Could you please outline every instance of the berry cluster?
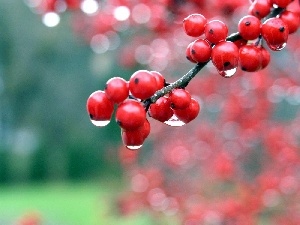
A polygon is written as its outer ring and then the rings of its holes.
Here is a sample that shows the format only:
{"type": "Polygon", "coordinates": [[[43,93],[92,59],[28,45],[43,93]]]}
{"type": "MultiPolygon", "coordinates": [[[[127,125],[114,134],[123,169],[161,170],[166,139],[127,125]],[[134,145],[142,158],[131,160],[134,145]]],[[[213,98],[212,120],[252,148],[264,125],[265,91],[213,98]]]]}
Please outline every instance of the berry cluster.
{"type": "Polygon", "coordinates": [[[171,126],[181,126],[196,118],[200,110],[199,104],[185,88],[193,77],[211,60],[221,76],[230,77],[234,75],[239,65],[243,71],[254,72],[264,68],[270,63],[270,54],[263,46],[264,40],[271,50],[278,51],[285,47],[289,34],[296,32],[300,24],[299,15],[280,7],[286,7],[291,1],[279,2],[275,1],[264,5],[268,0],[254,0],[249,9],[250,14],[241,18],[238,24],[238,33],[228,36],[228,27],[221,20],[214,20],[208,21],[202,14],[191,14],[183,20],[183,28],[187,35],[198,38],[189,44],[186,50],[187,59],[198,64],[195,68],[174,83],[168,84],[160,73],[155,71],[139,70],[132,74],[128,82],[122,78],[115,77],[108,80],[104,91],[97,91],[91,94],[87,101],[87,110],[93,123],[97,126],[104,126],[108,124],[114,111],[114,104],[117,104],[115,117],[116,121],[121,128],[121,135],[124,145],[131,149],[139,149],[150,132],[150,124],[147,118],[147,112],[150,117],[171,126]]]}
{"type": "Polygon", "coordinates": [[[121,128],[121,135],[124,145],[128,148],[133,150],[141,147],[144,141],[150,132],[150,124],[147,118],[147,110],[150,117],[171,126],[181,126],[196,118],[199,112],[200,108],[198,103],[185,89],[179,88],[174,89],[165,96],[160,97],[157,101],[152,103],[150,99],[155,92],[167,85],[162,74],[156,71],[138,70],[130,77],[128,82],[124,79],[120,77],[113,77],[107,81],[104,91],[100,90],[93,92],[89,97],[87,101],[87,110],[90,116],[92,123],[97,126],[106,126],[111,120],[114,110],[114,104],[117,104],[115,118],[117,123],[121,128]]]}
{"type": "Polygon", "coordinates": [[[285,47],[289,34],[296,32],[300,23],[299,16],[297,13],[284,9],[293,1],[283,1],[275,0],[271,1],[263,0],[254,0],[249,9],[249,15],[242,17],[238,24],[238,33],[228,37],[228,28],[225,23],[219,20],[213,20],[209,21],[201,14],[191,14],[183,20],[183,27],[186,34],[192,37],[197,37],[197,39],[190,43],[186,49],[186,56],[188,60],[194,63],[205,63],[211,60],[221,76],[226,77],[230,77],[234,75],[238,67],[247,72],[254,72],[265,68],[270,63],[270,54],[263,45],[264,40],[272,51],[279,51],[285,47]],[[265,17],[274,12],[278,14],[278,16],[265,17]],[[264,18],[264,22],[260,20],[264,18]]]}

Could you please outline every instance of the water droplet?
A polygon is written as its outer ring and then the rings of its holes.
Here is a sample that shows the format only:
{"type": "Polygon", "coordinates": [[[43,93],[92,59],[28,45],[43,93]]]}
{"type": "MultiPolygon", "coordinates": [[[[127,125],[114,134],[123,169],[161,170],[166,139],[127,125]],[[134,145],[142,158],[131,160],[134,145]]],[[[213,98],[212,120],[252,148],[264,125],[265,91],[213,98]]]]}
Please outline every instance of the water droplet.
{"type": "Polygon", "coordinates": [[[91,118],[91,122],[96,126],[103,127],[109,124],[110,122],[110,120],[105,120],[101,121],[93,120],[91,118]]]}
{"type": "Polygon", "coordinates": [[[226,78],[228,78],[232,77],[235,73],[237,69],[236,66],[235,68],[227,70],[222,71],[218,71],[220,75],[226,78]]]}
{"type": "Polygon", "coordinates": [[[126,147],[131,150],[136,150],[141,148],[142,146],[143,145],[139,145],[133,146],[135,145],[130,146],[132,145],[127,145],[126,147]]]}
{"type": "Polygon", "coordinates": [[[173,115],[169,120],[164,122],[166,124],[170,126],[179,126],[177,127],[185,125],[185,123],[177,118],[177,116],[173,115]]]}
{"type": "Polygon", "coordinates": [[[279,51],[283,49],[286,45],[286,43],[282,43],[284,44],[274,45],[269,45],[268,43],[269,48],[274,51],[279,51]]]}

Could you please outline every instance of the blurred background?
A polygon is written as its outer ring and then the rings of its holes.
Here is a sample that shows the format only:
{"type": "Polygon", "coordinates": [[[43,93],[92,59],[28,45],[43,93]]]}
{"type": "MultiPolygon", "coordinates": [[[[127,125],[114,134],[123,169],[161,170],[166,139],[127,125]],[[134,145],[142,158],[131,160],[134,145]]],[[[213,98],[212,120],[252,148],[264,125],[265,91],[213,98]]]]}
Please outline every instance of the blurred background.
{"type": "Polygon", "coordinates": [[[104,1],[84,0],[85,5],[76,0],[8,0],[0,0],[0,225],[49,225],[150,224],[219,225],[224,224],[228,213],[233,218],[248,221],[244,224],[274,224],[273,218],[296,217],[289,223],[279,223],[280,225],[299,224],[299,217],[295,213],[300,206],[288,198],[299,199],[299,138],[300,72],[299,67],[300,51],[299,44],[299,30],[290,40],[286,49],[272,54],[270,69],[248,75],[241,71],[237,71],[237,78],[225,83],[210,63],[188,88],[201,104],[201,115],[193,124],[174,129],[152,120],[152,133],[139,153],[127,150],[122,146],[119,127],[113,122],[101,129],[92,125],[86,112],[86,100],[91,93],[104,87],[105,82],[114,75],[128,79],[136,69],[146,69],[160,71],[170,83],[187,72],[194,65],[185,59],[185,48],[193,39],[185,35],[182,29],[182,19],[191,13],[204,13],[206,17],[220,19],[228,24],[230,32],[235,32],[238,20],[248,12],[249,1],[166,1],[104,1]],[[250,212],[235,216],[234,212],[250,204],[245,196],[260,196],[263,203],[250,212]],[[226,207],[220,207],[224,202],[222,196],[226,196],[226,207]],[[275,183],[275,174],[283,171],[275,183]],[[196,209],[200,214],[187,215],[196,209]],[[210,207],[206,212],[202,204],[210,207]],[[233,209],[223,212],[220,208],[233,209]]]}

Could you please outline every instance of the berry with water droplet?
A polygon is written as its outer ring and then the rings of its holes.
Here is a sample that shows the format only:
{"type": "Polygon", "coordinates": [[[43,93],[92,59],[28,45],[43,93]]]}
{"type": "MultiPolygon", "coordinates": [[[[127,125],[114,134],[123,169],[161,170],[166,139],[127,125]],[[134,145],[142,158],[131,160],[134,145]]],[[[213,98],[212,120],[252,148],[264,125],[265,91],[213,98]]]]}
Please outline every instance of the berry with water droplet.
{"type": "Polygon", "coordinates": [[[278,51],[285,47],[288,37],[289,34],[288,27],[280,18],[270,18],[263,23],[261,27],[262,36],[266,41],[268,45],[271,50],[278,51]]]}
{"type": "Polygon", "coordinates": [[[217,69],[220,75],[226,77],[231,77],[235,72],[238,65],[239,51],[238,47],[232,42],[226,41],[222,42],[221,42],[214,46],[212,50],[212,61],[214,65],[217,69]]]}
{"type": "Polygon", "coordinates": [[[104,126],[108,124],[111,118],[114,109],[113,102],[110,101],[104,91],[99,90],[94,92],[88,97],[86,107],[90,117],[92,123],[97,126],[104,126]]]}

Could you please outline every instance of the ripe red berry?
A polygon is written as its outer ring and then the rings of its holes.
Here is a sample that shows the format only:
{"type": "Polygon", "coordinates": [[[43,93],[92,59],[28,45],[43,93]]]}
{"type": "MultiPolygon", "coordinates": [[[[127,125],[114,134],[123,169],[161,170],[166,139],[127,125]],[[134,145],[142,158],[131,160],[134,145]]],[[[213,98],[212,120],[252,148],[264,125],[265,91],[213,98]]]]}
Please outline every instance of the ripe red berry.
{"type": "Polygon", "coordinates": [[[191,44],[190,42],[186,49],[186,57],[190,62],[197,63],[197,61],[196,61],[192,58],[191,51],[191,47],[193,43],[192,41],[191,44]]]}
{"type": "Polygon", "coordinates": [[[176,109],[183,109],[189,106],[189,105],[191,101],[191,96],[189,92],[184,89],[179,88],[174,90],[173,89],[169,96],[169,99],[171,103],[171,108],[176,109]]]}
{"type": "Polygon", "coordinates": [[[259,48],[261,52],[261,69],[264,69],[269,64],[270,60],[270,53],[262,46],[259,47],[259,48]]]}
{"type": "Polygon", "coordinates": [[[295,33],[300,25],[300,18],[299,14],[291,11],[286,10],[280,14],[279,18],[288,26],[289,34],[295,33]]]}
{"type": "Polygon", "coordinates": [[[146,112],[143,106],[139,101],[132,99],[126,99],[126,100],[119,104],[117,109],[116,112],[116,121],[119,125],[122,128],[126,130],[133,130],[138,128],[144,124],[146,117],[146,112]]]}
{"type": "Polygon", "coordinates": [[[138,70],[130,77],[129,84],[129,89],[132,95],[137,98],[142,99],[146,99],[152,96],[157,90],[157,83],[156,79],[149,71],[145,70],[138,70]]]}
{"type": "Polygon", "coordinates": [[[281,8],[285,8],[294,0],[272,0],[272,3],[276,5],[281,8]]]}
{"type": "Polygon", "coordinates": [[[136,150],[140,148],[143,144],[145,139],[146,139],[150,132],[150,124],[147,119],[146,119],[143,125],[140,127],[134,130],[126,130],[122,129],[121,131],[121,135],[123,143],[128,149],[132,150],[136,150]]]}
{"type": "Polygon", "coordinates": [[[107,125],[110,121],[114,108],[113,103],[109,100],[104,91],[99,90],[94,92],[88,97],[86,107],[89,114],[91,120],[94,125],[99,126],[103,126],[107,125]]]}
{"type": "Polygon", "coordinates": [[[243,71],[252,72],[258,71],[261,67],[261,51],[257,46],[253,45],[244,45],[246,46],[242,46],[239,50],[239,64],[241,68],[243,71]]]}
{"type": "Polygon", "coordinates": [[[211,57],[211,53],[212,49],[210,44],[205,40],[201,39],[198,39],[194,41],[190,47],[190,54],[193,60],[197,62],[205,62],[209,61],[210,57],[211,57]]]}
{"type": "Polygon", "coordinates": [[[253,40],[259,37],[259,36],[261,32],[261,24],[260,20],[256,17],[252,15],[247,15],[240,19],[239,23],[238,24],[238,30],[243,39],[248,40],[253,40]]]}
{"type": "Polygon", "coordinates": [[[119,103],[123,101],[128,97],[129,93],[129,89],[128,84],[125,79],[124,79],[120,77],[113,77],[107,81],[105,88],[105,92],[107,96],[111,101],[115,103],[119,103]]]}
{"type": "Polygon", "coordinates": [[[183,27],[186,34],[190,36],[195,37],[201,36],[204,32],[204,28],[206,23],[207,23],[207,19],[201,14],[191,14],[183,20],[183,27]]]}
{"type": "Polygon", "coordinates": [[[217,44],[218,42],[225,41],[226,38],[228,34],[228,29],[225,23],[219,20],[211,20],[213,21],[209,21],[205,26],[205,30],[204,30],[206,38],[209,42],[213,44],[217,44]]]}
{"type": "Polygon", "coordinates": [[[154,103],[150,105],[148,113],[152,118],[157,120],[161,122],[164,122],[170,119],[173,115],[173,111],[171,108],[171,103],[169,99],[163,96],[164,97],[161,97],[154,103]]]}
{"type": "Polygon", "coordinates": [[[185,123],[187,123],[195,119],[198,115],[200,110],[200,106],[198,102],[193,98],[191,98],[191,102],[190,102],[189,106],[183,109],[174,110],[174,113],[177,117],[179,119],[185,123]]]}
{"type": "Polygon", "coordinates": [[[212,50],[212,61],[221,76],[225,77],[229,77],[233,76],[235,72],[238,65],[239,51],[238,47],[233,43],[228,41],[223,41],[225,42],[221,42],[214,46],[212,50]]]}
{"type": "Polygon", "coordinates": [[[285,47],[288,37],[289,34],[288,27],[280,18],[270,18],[263,23],[261,27],[262,36],[266,41],[268,45],[271,50],[278,51],[285,47]]]}
{"type": "Polygon", "coordinates": [[[164,76],[160,73],[156,71],[150,71],[151,74],[155,77],[157,85],[157,90],[159,90],[163,88],[165,84],[165,80],[164,76]]]}
{"type": "Polygon", "coordinates": [[[249,8],[249,13],[254,16],[260,19],[264,18],[265,17],[270,13],[272,5],[270,1],[268,0],[257,0],[253,1],[249,8]]]}

